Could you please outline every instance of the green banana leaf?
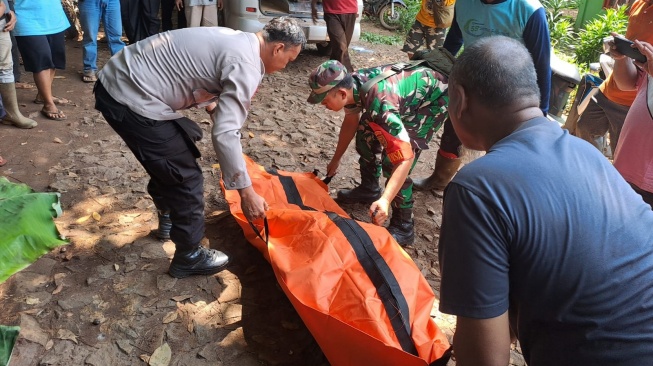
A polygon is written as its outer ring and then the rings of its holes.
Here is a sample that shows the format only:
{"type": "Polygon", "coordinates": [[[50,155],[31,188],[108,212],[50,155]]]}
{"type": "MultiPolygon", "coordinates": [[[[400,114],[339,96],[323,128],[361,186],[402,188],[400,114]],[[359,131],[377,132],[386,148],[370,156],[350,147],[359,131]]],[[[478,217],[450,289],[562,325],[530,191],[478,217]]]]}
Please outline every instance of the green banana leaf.
{"type": "Polygon", "coordinates": [[[20,330],[20,326],[10,326],[0,325],[0,366],[4,366],[8,365],[11,357],[12,351],[20,330]]]}
{"type": "Polygon", "coordinates": [[[24,184],[17,184],[10,182],[4,177],[0,177],[0,283],[4,282],[8,277],[28,266],[44,254],[56,247],[68,243],[60,235],[53,221],[53,217],[58,217],[62,213],[58,193],[36,193],[28,186],[24,184]]]}

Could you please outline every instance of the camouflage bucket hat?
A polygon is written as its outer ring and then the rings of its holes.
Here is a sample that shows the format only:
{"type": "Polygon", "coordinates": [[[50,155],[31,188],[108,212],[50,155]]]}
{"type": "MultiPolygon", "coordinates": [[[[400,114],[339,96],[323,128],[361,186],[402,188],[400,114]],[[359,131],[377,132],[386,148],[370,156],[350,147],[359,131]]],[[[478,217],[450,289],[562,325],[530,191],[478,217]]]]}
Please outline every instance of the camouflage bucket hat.
{"type": "Polygon", "coordinates": [[[321,102],[329,91],[343,80],[347,73],[346,67],[336,60],[329,60],[320,65],[317,69],[313,71],[309,77],[309,85],[312,91],[307,100],[309,103],[316,104],[321,102]]]}

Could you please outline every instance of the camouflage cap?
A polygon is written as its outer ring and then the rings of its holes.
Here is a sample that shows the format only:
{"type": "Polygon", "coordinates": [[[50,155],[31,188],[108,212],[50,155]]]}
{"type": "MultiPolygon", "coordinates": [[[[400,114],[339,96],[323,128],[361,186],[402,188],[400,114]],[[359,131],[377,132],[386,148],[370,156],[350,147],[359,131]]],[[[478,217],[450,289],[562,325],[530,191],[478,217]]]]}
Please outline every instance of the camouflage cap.
{"type": "Polygon", "coordinates": [[[316,104],[321,102],[329,91],[343,80],[347,74],[347,70],[345,66],[336,60],[329,60],[320,65],[317,69],[313,71],[309,77],[309,85],[312,91],[307,100],[309,103],[316,104]]]}

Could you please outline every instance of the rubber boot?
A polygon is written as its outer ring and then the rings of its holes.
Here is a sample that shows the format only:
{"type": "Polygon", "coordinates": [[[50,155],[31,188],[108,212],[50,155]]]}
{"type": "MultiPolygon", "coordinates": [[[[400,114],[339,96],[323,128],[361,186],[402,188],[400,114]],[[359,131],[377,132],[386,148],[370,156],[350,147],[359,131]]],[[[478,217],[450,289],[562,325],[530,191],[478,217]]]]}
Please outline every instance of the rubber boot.
{"type": "Polygon", "coordinates": [[[170,239],[170,231],[172,227],[172,223],[168,212],[158,211],[158,227],[156,233],[156,237],[161,240],[166,240],[170,239]]]}
{"type": "Polygon", "coordinates": [[[390,223],[387,229],[396,241],[403,247],[413,244],[415,239],[414,228],[414,222],[412,216],[413,212],[413,208],[402,208],[392,207],[392,214],[390,219],[390,223]]]}
{"type": "Polygon", "coordinates": [[[201,246],[185,251],[176,250],[168,271],[171,276],[177,278],[184,278],[193,275],[211,275],[219,272],[224,269],[229,262],[229,257],[222,252],[212,249],[208,249],[201,246]]]}
{"type": "Polygon", "coordinates": [[[3,118],[2,123],[7,125],[11,124],[19,128],[29,129],[37,126],[37,122],[22,115],[18,107],[17,97],[16,96],[15,83],[0,83],[0,92],[7,115],[3,118]]]}
{"type": "Polygon", "coordinates": [[[436,164],[433,173],[429,177],[422,179],[415,179],[413,182],[413,189],[419,191],[432,190],[430,189],[442,190],[445,188],[459,169],[462,163],[460,158],[453,159],[445,157],[439,151],[436,155],[436,164]]]}
{"type": "Polygon", "coordinates": [[[345,189],[338,191],[336,200],[340,203],[372,203],[380,198],[382,194],[382,190],[379,184],[379,178],[374,175],[376,168],[375,166],[366,168],[361,166],[360,170],[361,178],[361,184],[353,189],[345,189]]]}

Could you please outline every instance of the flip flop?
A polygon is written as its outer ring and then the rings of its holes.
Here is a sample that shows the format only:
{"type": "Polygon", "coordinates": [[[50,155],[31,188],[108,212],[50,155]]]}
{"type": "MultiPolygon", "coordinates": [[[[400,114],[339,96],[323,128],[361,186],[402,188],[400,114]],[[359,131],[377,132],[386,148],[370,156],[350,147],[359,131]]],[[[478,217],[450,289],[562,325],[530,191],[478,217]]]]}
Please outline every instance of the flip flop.
{"type": "Polygon", "coordinates": [[[43,110],[40,111],[42,115],[46,118],[57,121],[62,121],[67,119],[67,116],[61,111],[57,109],[56,111],[52,112],[50,112],[43,110]]]}
{"type": "Polygon", "coordinates": [[[15,83],[15,88],[18,89],[33,89],[35,86],[28,83],[18,82],[15,83]]]}
{"type": "Polygon", "coordinates": [[[0,167],[4,166],[7,162],[7,160],[2,158],[0,155],[0,167]]]}
{"type": "Polygon", "coordinates": [[[97,81],[97,77],[94,75],[83,75],[81,80],[87,83],[93,83],[97,81]]]}
{"type": "MultiPolygon", "coordinates": [[[[55,104],[60,105],[73,105],[73,104],[70,100],[64,99],[66,98],[53,97],[53,100],[55,104]]],[[[41,99],[35,98],[33,101],[33,103],[42,105],[45,102],[41,99]]]]}
{"type": "Polygon", "coordinates": [[[97,77],[95,72],[91,71],[86,71],[88,72],[84,72],[82,76],[82,81],[86,82],[87,83],[92,83],[97,81],[97,77]]]}

